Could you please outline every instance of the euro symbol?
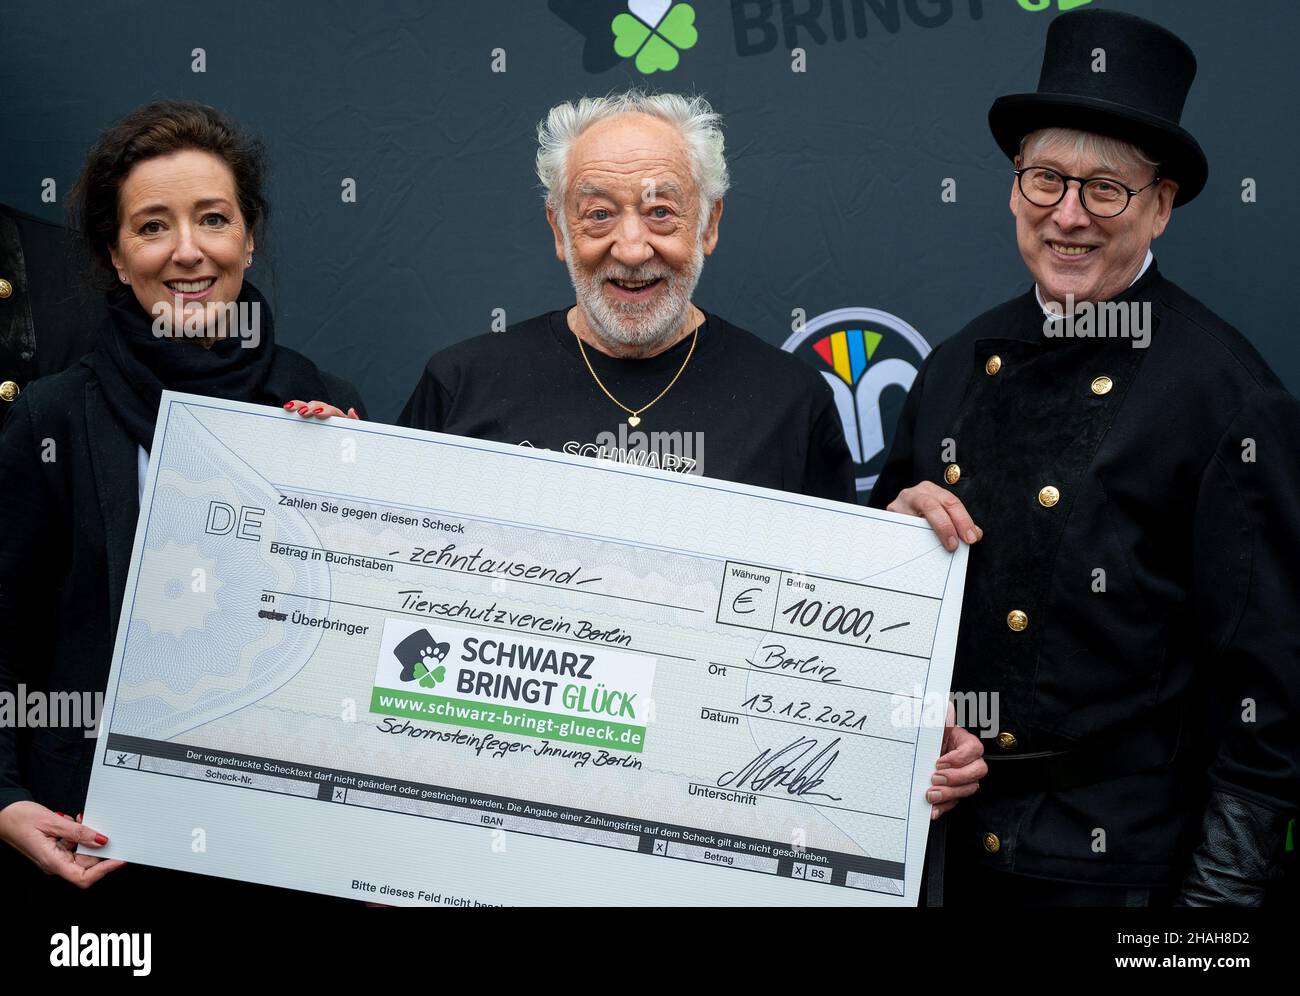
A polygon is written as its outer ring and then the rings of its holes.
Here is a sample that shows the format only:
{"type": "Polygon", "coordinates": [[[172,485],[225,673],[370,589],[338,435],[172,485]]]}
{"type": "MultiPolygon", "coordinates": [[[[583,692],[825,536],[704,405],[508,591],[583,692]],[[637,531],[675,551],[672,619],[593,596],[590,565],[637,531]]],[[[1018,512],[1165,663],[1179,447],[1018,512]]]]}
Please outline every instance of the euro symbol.
{"type": "Polygon", "coordinates": [[[751,593],[763,590],[757,587],[752,587],[743,591],[737,595],[733,601],[733,612],[737,614],[750,614],[756,611],[754,607],[743,608],[740,606],[752,606],[754,601],[751,593]]]}

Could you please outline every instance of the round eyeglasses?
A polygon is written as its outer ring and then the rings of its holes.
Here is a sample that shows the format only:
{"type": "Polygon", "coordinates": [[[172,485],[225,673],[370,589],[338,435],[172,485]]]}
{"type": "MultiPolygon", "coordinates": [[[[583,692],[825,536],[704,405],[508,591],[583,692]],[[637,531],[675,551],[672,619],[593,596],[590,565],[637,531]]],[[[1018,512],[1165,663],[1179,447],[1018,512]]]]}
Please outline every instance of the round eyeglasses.
{"type": "Polygon", "coordinates": [[[1032,204],[1041,207],[1054,207],[1064,199],[1070,180],[1080,184],[1080,199],[1084,209],[1095,217],[1112,218],[1124,212],[1133,197],[1159,182],[1161,178],[1158,173],[1152,181],[1142,188],[1132,189],[1115,179],[1104,177],[1085,178],[1066,175],[1045,167],[1029,167],[1014,170],[1021,194],[1032,204]]]}

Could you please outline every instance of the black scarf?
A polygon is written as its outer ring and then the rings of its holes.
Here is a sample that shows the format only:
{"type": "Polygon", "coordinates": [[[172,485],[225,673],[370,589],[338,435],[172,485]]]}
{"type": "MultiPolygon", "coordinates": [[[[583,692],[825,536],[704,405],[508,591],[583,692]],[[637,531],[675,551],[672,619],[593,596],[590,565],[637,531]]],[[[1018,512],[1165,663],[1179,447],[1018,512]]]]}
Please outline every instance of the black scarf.
{"type": "Polygon", "coordinates": [[[317,368],[307,357],[275,345],[271,312],[261,293],[245,280],[238,298],[240,305],[258,305],[260,340],[255,348],[245,348],[245,341],[231,330],[230,337],[219,339],[208,349],[195,342],[153,335],[153,317],[146,313],[128,287],[115,288],[107,294],[107,315],[97,330],[93,349],[87,360],[98,375],[107,403],[137,445],[150,449],[162,391],[171,390],[230,400],[280,405],[293,398],[306,399],[325,398],[327,389],[317,368]]]}

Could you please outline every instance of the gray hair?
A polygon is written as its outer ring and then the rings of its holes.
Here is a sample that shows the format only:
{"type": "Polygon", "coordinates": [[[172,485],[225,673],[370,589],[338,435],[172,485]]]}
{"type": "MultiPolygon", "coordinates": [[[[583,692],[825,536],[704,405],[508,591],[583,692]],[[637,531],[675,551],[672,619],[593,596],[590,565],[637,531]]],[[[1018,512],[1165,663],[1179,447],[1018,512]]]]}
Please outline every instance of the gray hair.
{"type": "Polygon", "coordinates": [[[1126,167],[1159,169],[1160,164],[1135,145],[1113,137],[1074,129],[1055,127],[1037,130],[1025,136],[1021,141],[1020,152],[1023,163],[1031,152],[1036,153],[1048,148],[1060,149],[1074,156],[1096,160],[1103,170],[1118,171],[1126,167]]]}
{"type": "Polygon", "coordinates": [[[702,96],[687,97],[679,94],[650,94],[636,87],[623,92],[558,104],[551,108],[538,127],[537,175],[545,192],[545,203],[555,211],[563,229],[562,201],[567,185],[567,161],[574,141],[593,124],[627,113],[642,113],[667,122],[678,129],[689,153],[693,178],[699,191],[701,216],[699,226],[702,231],[714,206],[729,189],[729,173],[724,153],[725,143],[721,128],[721,117],[702,96]]]}

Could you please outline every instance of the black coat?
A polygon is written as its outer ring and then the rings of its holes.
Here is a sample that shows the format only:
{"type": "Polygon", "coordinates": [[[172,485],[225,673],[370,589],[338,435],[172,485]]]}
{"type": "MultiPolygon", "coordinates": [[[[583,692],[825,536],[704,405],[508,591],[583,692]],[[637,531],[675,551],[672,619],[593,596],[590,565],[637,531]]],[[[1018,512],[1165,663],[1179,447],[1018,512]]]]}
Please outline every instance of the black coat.
{"type": "Polygon", "coordinates": [[[95,326],[85,321],[87,303],[75,287],[75,268],[70,262],[64,228],[0,205],[0,279],[8,283],[7,293],[0,293],[0,384],[13,384],[0,394],[0,419],[9,405],[4,396],[25,388],[30,380],[64,370],[89,350],[95,326]]]}
{"type": "MultiPolygon", "coordinates": [[[[106,685],[139,511],[138,446],[112,414],[92,366],[83,361],[60,374],[32,382],[9,411],[0,440],[0,666],[0,692],[16,693],[19,685],[39,691],[102,692],[106,685]]],[[[56,811],[76,816],[83,808],[97,740],[85,737],[82,729],[0,727],[0,807],[30,798],[56,811]]],[[[322,371],[320,375],[330,392],[323,400],[364,413],[363,403],[352,384],[322,371]]],[[[111,875],[91,891],[102,894],[121,888],[124,874],[139,880],[141,869],[128,869],[111,875]]],[[[0,873],[17,858],[10,848],[0,843],[0,873]]]]}
{"type": "Polygon", "coordinates": [[[985,535],[971,550],[954,675],[955,691],[997,692],[1001,737],[987,742],[990,771],[978,793],[958,804],[948,834],[949,859],[1023,875],[1098,883],[1176,886],[1186,870],[1208,791],[1225,792],[1282,815],[1294,809],[1300,789],[1300,407],[1244,337],[1152,268],[1118,301],[1152,303],[1153,330],[1149,348],[1134,348],[1131,339],[1048,338],[1033,290],[982,315],[927,356],[910,393],[870,504],[883,508],[904,488],[929,479],[959,496],[985,535]],[[1092,775],[1017,778],[1041,762],[1023,758],[1042,750],[1092,758],[1092,775]],[[1029,623],[1017,631],[1008,621],[1016,609],[1029,623]]]}

